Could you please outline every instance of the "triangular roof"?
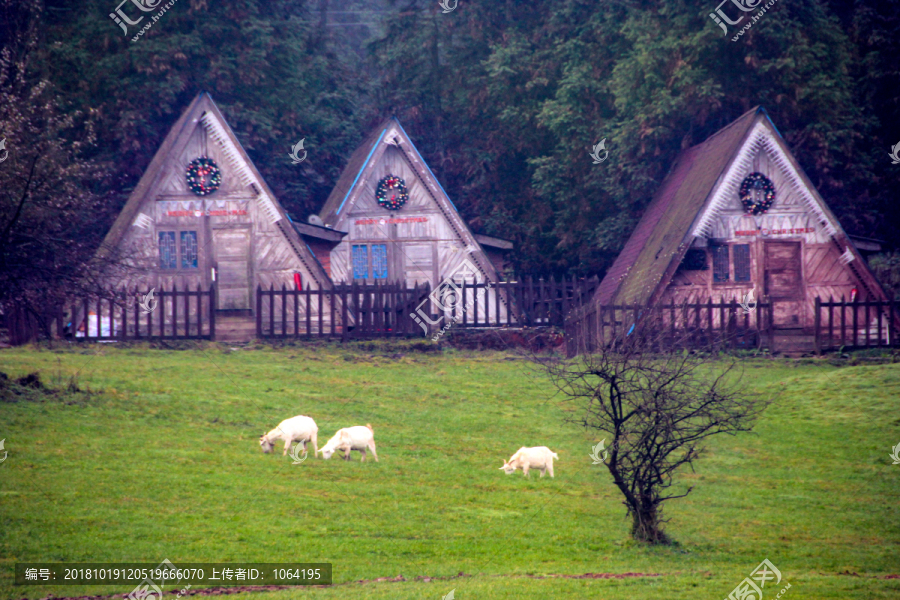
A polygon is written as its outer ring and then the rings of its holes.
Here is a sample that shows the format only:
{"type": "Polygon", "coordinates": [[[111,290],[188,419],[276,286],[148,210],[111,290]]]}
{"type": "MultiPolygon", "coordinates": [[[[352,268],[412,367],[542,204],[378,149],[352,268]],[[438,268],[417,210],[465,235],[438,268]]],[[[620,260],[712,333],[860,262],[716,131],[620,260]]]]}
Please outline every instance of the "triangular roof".
{"type": "Polygon", "coordinates": [[[884,296],[883,290],[834,216],[790,152],[781,136],[762,107],[755,107],[701,143],[681,152],[625,246],[602,281],[593,302],[603,305],[618,304],[652,304],[658,301],[694,239],[708,234],[713,219],[736,190],[744,171],[755,153],[764,148],[784,171],[790,183],[824,230],[841,251],[850,251],[856,259],[849,266],[874,295],[884,296]]]}
{"type": "Polygon", "coordinates": [[[179,156],[198,127],[203,127],[210,138],[220,145],[223,153],[240,180],[252,193],[261,208],[260,213],[270,220],[285,237],[296,255],[320,286],[331,287],[331,282],[324,270],[307,245],[293,228],[288,215],[262,177],[209,94],[205,92],[200,92],[172,127],[157,151],[104,240],[97,254],[107,253],[122,241],[130,226],[145,215],[139,214],[146,200],[154,191],[171,166],[170,162],[179,156]]]}
{"type": "Polygon", "coordinates": [[[346,232],[347,215],[360,196],[363,189],[362,183],[372,176],[373,169],[389,146],[400,149],[406,162],[423,184],[426,190],[465,245],[477,248],[471,255],[487,280],[498,281],[498,275],[479,242],[459,214],[455,206],[397,119],[392,117],[385,120],[371,132],[354,152],[319,214],[325,226],[346,232]]]}

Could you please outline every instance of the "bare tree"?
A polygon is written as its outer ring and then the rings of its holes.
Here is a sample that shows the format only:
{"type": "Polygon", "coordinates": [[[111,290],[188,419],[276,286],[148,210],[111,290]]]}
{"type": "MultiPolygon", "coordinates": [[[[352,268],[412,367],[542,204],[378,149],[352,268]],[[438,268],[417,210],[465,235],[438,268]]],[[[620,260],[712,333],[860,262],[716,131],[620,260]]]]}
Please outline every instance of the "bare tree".
{"type": "Polygon", "coordinates": [[[747,431],[771,401],[749,391],[742,381],[736,362],[690,351],[673,339],[656,320],[646,319],[596,352],[565,361],[536,360],[568,403],[573,402],[579,411],[572,421],[605,434],[612,440],[605,463],[622,495],[632,521],[631,535],[636,540],[660,545],[671,542],[663,530],[662,505],[665,501],[687,496],[693,488],[673,489],[675,472],[684,467],[693,468],[693,463],[700,455],[702,441],[711,435],[747,431]]]}
{"type": "Polygon", "coordinates": [[[12,2],[0,0],[0,28],[4,42],[0,52],[0,137],[4,147],[0,153],[0,311],[8,318],[14,314],[36,320],[44,331],[48,328],[47,317],[62,304],[66,294],[92,284],[90,276],[95,262],[94,255],[104,229],[97,224],[102,221],[106,208],[94,189],[105,173],[101,165],[89,157],[95,142],[94,123],[97,115],[68,110],[52,87],[30,64],[37,47],[42,2],[35,0],[12,2]]]}

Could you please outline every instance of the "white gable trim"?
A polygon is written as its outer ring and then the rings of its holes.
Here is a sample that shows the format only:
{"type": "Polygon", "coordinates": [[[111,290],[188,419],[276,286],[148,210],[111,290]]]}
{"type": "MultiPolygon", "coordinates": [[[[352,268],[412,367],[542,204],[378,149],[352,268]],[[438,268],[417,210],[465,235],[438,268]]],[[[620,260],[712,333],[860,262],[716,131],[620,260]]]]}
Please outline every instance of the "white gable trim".
{"type": "Polygon", "coordinates": [[[207,132],[209,136],[219,143],[223,152],[231,165],[238,174],[242,182],[248,186],[252,184],[259,188],[261,187],[248,164],[245,162],[223,126],[211,111],[207,111],[200,120],[207,132]]]}
{"type": "Polygon", "coordinates": [[[275,203],[262,189],[251,167],[243,158],[223,125],[212,111],[207,111],[200,120],[210,137],[220,144],[222,151],[231,166],[237,173],[242,182],[248,186],[252,185],[257,192],[257,201],[262,215],[272,224],[282,220],[282,216],[275,203]]]}
{"type": "Polygon", "coordinates": [[[748,141],[743,145],[716,189],[705,210],[697,221],[691,233],[696,237],[708,237],[711,232],[714,220],[719,216],[731,199],[737,194],[740,183],[747,172],[755,155],[761,150],[765,151],[776,165],[780,168],[795,191],[807,207],[815,216],[829,236],[835,236],[840,228],[827,215],[820,204],[807,187],[791,162],[779,141],[774,136],[769,128],[761,120],[754,127],[748,137],[748,141]]]}
{"type": "Polygon", "coordinates": [[[143,229],[150,229],[154,224],[154,220],[145,213],[139,213],[133,222],[133,226],[143,229]]]}

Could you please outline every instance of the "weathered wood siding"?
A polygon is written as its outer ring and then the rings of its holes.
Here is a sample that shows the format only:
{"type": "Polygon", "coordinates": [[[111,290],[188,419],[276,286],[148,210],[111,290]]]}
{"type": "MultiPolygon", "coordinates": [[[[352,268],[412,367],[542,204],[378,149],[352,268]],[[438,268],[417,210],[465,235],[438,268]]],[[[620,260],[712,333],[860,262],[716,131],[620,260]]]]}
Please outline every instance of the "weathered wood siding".
{"type": "Polygon", "coordinates": [[[850,292],[855,286],[863,300],[864,290],[852,267],[840,262],[841,253],[780,168],[761,149],[740,179],[759,171],[771,180],[776,190],[775,201],[766,214],[756,217],[746,214],[736,192],[713,219],[709,239],[697,239],[692,248],[706,250],[707,270],[689,270],[679,267],[666,289],[663,302],[705,302],[711,298],[715,301],[735,299],[739,302],[752,289],[757,300],[764,295],[777,295],[787,283],[772,274],[766,281],[766,259],[768,251],[769,261],[778,260],[778,254],[786,251],[787,245],[778,242],[791,242],[799,244],[800,259],[796,275],[800,295],[794,302],[786,297],[775,303],[775,323],[781,326],[808,329],[812,327],[815,297],[850,298],[850,292]],[[750,283],[734,282],[733,248],[729,282],[713,282],[713,260],[708,246],[712,244],[747,244],[750,248],[750,283]]]}
{"type": "Polygon", "coordinates": [[[305,286],[309,282],[317,287],[314,277],[297,255],[299,251],[282,229],[290,226],[280,216],[265,191],[244,183],[219,142],[211,138],[203,126],[198,123],[186,146],[168,159],[166,167],[142,202],[139,212],[120,244],[134,269],[121,281],[110,282],[116,287],[171,289],[173,285],[183,290],[188,285],[193,291],[199,285],[206,290],[212,282],[212,267],[217,267],[218,309],[253,309],[256,286],[294,286],[294,273],[300,273],[305,286]],[[160,269],[158,235],[159,231],[175,231],[178,246],[181,231],[197,231],[198,268],[160,269]],[[223,175],[219,189],[207,197],[200,197],[189,191],[185,175],[188,163],[199,156],[208,156],[215,161],[223,175]]]}
{"type": "MultiPolygon", "coordinates": [[[[358,200],[341,214],[338,228],[349,232],[331,253],[330,272],[333,282],[353,283],[352,250],[353,245],[366,245],[370,253],[372,244],[385,244],[387,252],[388,276],[387,281],[404,283],[408,287],[429,283],[434,290],[446,278],[457,271],[467,258],[467,244],[429,192],[398,148],[392,146],[387,148],[370,176],[359,183],[363,187],[358,193],[358,200]],[[389,174],[401,177],[406,183],[409,199],[399,211],[389,211],[379,205],[375,199],[377,183],[389,174]]],[[[482,289],[479,302],[493,301],[493,291],[487,290],[487,299],[482,289]]],[[[505,296],[501,301],[501,309],[505,316],[506,302],[505,296]]]]}

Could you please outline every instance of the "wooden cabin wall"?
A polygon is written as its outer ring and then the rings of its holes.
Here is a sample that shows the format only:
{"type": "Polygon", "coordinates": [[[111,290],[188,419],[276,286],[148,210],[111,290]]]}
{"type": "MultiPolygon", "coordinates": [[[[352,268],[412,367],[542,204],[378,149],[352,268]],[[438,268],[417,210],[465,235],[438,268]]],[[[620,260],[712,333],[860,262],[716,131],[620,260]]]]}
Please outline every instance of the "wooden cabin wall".
{"type": "Polygon", "coordinates": [[[363,244],[386,244],[388,256],[388,280],[404,282],[410,286],[427,282],[433,287],[460,265],[466,256],[463,250],[466,244],[406,161],[399,149],[390,146],[384,153],[372,176],[358,184],[363,186],[353,207],[340,215],[339,228],[349,232],[332,253],[332,279],[336,282],[352,282],[351,246],[363,244]],[[410,199],[399,211],[389,211],[378,205],[375,195],[378,182],[391,173],[405,180],[410,199]]]}
{"type": "Polygon", "coordinates": [[[254,309],[256,285],[294,288],[294,273],[300,273],[304,284],[311,281],[314,287],[319,287],[282,230],[290,224],[272,221],[273,212],[263,207],[265,200],[254,187],[244,184],[216,141],[209,138],[205,129],[198,125],[181,154],[170,158],[164,172],[145,197],[137,217],[119,245],[128,253],[132,271],[123,281],[111,281],[112,287],[145,290],[152,288],[207,289],[212,282],[212,267],[217,267],[217,289],[220,309],[254,309]],[[158,235],[159,231],[175,231],[178,246],[181,231],[197,231],[198,268],[181,268],[180,259],[176,269],[159,269],[158,235]],[[187,165],[199,156],[208,156],[214,160],[224,175],[219,189],[205,197],[196,196],[188,188],[185,176],[187,165]]]}
{"type": "MultiPolygon", "coordinates": [[[[330,278],[332,278],[331,265],[331,253],[336,244],[332,242],[327,242],[308,237],[301,238],[305,241],[330,278]]],[[[304,286],[307,284],[304,281],[304,286]]]]}
{"type": "Polygon", "coordinates": [[[747,171],[740,176],[741,181],[752,172],[761,172],[772,181],[776,191],[774,203],[767,213],[756,217],[747,214],[739,201],[737,189],[729,192],[732,199],[716,216],[708,239],[696,239],[692,248],[706,251],[707,270],[689,270],[679,267],[666,289],[662,302],[705,302],[711,298],[716,302],[735,299],[739,302],[753,288],[756,300],[773,293],[774,278],[779,276],[771,269],[767,280],[767,256],[771,264],[775,259],[775,255],[790,244],[798,244],[800,258],[796,284],[800,291],[796,301],[782,300],[776,302],[776,325],[786,328],[810,329],[814,323],[814,303],[817,296],[826,299],[830,296],[850,298],[851,289],[857,288],[861,300],[866,299],[863,287],[851,268],[841,263],[839,251],[813,212],[796,192],[780,168],[771,161],[765,151],[760,151],[747,171]],[[747,244],[750,248],[750,283],[734,282],[733,249],[730,249],[730,276],[728,282],[714,283],[711,246],[715,244],[747,244]]]}
{"type": "MultiPolygon", "coordinates": [[[[384,244],[387,250],[388,274],[386,281],[402,283],[409,286],[429,284],[433,291],[448,277],[464,265],[464,261],[471,258],[466,248],[467,243],[443,212],[406,160],[401,150],[395,147],[388,147],[370,177],[359,182],[362,188],[355,204],[340,215],[334,228],[349,232],[331,253],[330,267],[332,280],[336,283],[353,283],[352,245],[366,245],[371,261],[371,245],[384,244]],[[378,205],[375,197],[378,181],[390,174],[397,175],[405,181],[410,198],[400,210],[390,211],[378,205]]],[[[485,302],[491,302],[493,316],[496,290],[481,290],[478,299],[482,312],[485,302]]],[[[506,319],[506,294],[501,294],[501,321],[506,319]]],[[[472,306],[467,306],[468,319],[472,318],[472,306]]],[[[474,277],[469,277],[469,283],[475,282],[474,277]]]]}

